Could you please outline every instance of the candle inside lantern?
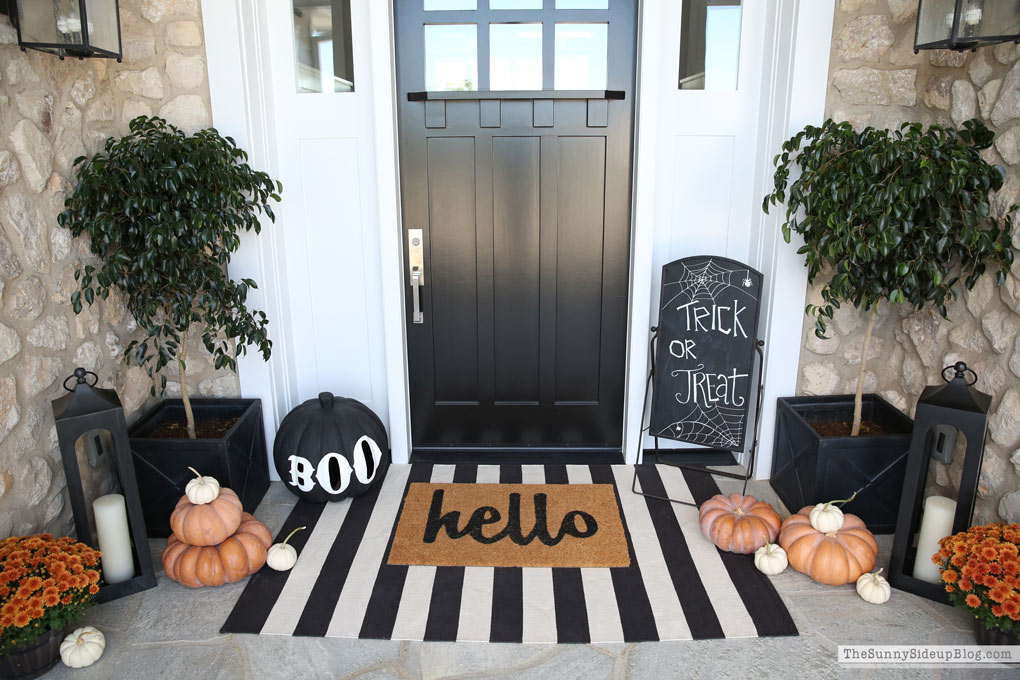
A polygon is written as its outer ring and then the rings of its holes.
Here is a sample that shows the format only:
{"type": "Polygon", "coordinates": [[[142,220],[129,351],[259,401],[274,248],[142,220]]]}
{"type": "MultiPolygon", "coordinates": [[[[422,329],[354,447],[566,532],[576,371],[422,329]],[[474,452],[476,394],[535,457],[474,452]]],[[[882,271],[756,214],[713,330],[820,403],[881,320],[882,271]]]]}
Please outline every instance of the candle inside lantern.
{"type": "Polygon", "coordinates": [[[937,584],[940,580],[940,572],[938,566],[931,561],[931,557],[940,549],[939,540],[952,534],[957,502],[951,499],[941,496],[929,496],[924,502],[923,511],[913,572],[914,578],[937,584]]]}
{"type": "Polygon", "coordinates": [[[109,494],[97,498],[93,503],[99,547],[101,552],[103,579],[109,584],[121,582],[130,579],[134,574],[134,569],[131,538],[128,523],[124,496],[119,494],[109,494]]]}

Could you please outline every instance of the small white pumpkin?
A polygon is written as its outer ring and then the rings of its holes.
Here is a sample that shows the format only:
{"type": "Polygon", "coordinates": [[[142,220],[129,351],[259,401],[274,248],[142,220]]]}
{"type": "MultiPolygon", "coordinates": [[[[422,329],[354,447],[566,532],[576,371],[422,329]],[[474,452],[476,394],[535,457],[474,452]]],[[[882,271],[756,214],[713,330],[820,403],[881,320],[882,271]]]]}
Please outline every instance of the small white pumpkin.
{"type": "Polygon", "coordinates": [[[106,643],[104,633],[91,626],[86,626],[77,629],[72,633],[65,637],[60,646],[60,656],[63,663],[72,668],[80,668],[92,665],[101,657],[104,652],[106,643]]]}
{"type": "Polygon", "coordinates": [[[880,575],[882,568],[876,572],[863,574],[856,580],[856,590],[860,597],[867,602],[874,604],[881,604],[889,600],[891,593],[891,587],[886,578],[880,575]]]}
{"type": "Polygon", "coordinates": [[[788,557],[786,552],[780,545],[769,543],[766,535],[766,543],[756,550],[754,556],[754,563],[756,568],[761,572],[767,575],[773,575],[781,573],[788,565],[788,557]]]}
{"type": "Polygon", "coordinates": [[[220,484],[215,478],[208,476],[202,476],[199,472],[190,466],[189,469],[196,475],[195,479],[190,480],[186,486],[186,495],[189,501],[195,505],[202,505],[210,503],[218,497],[220,493],[220,484]]]}
{"type": "Polygon", "coordinates": [[[836,500],[825,503],[819,503],[809,512],[809,522],[814,529],[823,533],[828,533],[835,532],[842,528],[844,520],[844,512],[834,504],[844,504],[854,499],[856,495],[856,491],[850,498],[842,500],[836,500]]]}
{"type": "Polygon", "coordinates": [[[294,547],[287,544],[291,537],[298,531],[307,529],[303,526],[294,529],[285,539],[282,543],[272,545],[269,549],[267,555],[266,564],[271,568],[278,571],[286,571],[291,569],[295,565],[297,558],[297,553],[294,547]]]}

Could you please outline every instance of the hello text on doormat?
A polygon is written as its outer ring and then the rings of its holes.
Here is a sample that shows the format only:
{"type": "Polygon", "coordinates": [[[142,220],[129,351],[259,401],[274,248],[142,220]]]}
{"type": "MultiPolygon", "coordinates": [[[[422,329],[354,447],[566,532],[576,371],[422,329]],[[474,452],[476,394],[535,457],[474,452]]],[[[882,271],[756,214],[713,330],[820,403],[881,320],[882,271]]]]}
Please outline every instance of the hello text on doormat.
{"type": "Polygon", "coordinates": [[[412,483],[405,497],[388,560],[388,564],[451,566],[536,567],[623,567],[631,564],[627,540],[613,485],[606,484],[502,484],[412,483]]]}

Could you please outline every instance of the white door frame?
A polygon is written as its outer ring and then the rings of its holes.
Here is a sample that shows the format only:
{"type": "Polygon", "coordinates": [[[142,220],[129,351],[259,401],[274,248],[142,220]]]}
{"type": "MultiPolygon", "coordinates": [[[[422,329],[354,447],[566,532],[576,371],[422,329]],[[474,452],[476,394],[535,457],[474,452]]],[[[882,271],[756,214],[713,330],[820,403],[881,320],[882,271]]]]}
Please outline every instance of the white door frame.
{"type": "MultiPolygon", "coordinates": [[[[375,127],[376,181],[387,396],[391,450],[394,463],[406,462],[411,451],[397,136],[395,60],[391,1],[356,0],[368,18],[371,63],[357,86],[371,88],[375,127]]],[[[656,192],[671,190],[656,185],[657,154],[669,152],[658,147],[654,133],[661,107],[659,94],[663,49],[657,29],[664,3],[677,0],[643,0],[640,4],[630,288],[624,435],[625,456],[628,463],[640,461],[642,400],[647,372],[656,192]]],[[[823,120],[834,0],[768,0],[768,23],[763,68],[756,194],[764,196],[771,183],[771,158],[782,142],[806,124],[823,120]]],[[[234,137],[249,154],[252,165],[273,174],[279,164],[273,132],[273,93],[267,77],[269,56],[264,37],[270,29],[263,3],[287,0],[224,0],[202,3],[213,120],[219,130],[234,137]]],[[[779,236],[779,211],[768,216],[755,211],[757,241],[752,244],[756,265],[773,291],[762,311],[761,326],[766,344],[766,370],[761,442],[755,476],[767,479],[770,468],[776,397],[794,394],[800,355],[803,301],[806,290],[806,271],[794,245],[788,247],[779,236]]],[[[261,236],[245,235],[230,267],[232,276],[252,276],[261,287],[250,296],[250,303],[267,311],[275,352],[268,363],[253,355],[240,358],[239,369],[242,396],[262,398],[270,451],[277,424],[294,405],[291,384],[293,339],[289,334],[283,237],[268,225],[261,236]]]]}

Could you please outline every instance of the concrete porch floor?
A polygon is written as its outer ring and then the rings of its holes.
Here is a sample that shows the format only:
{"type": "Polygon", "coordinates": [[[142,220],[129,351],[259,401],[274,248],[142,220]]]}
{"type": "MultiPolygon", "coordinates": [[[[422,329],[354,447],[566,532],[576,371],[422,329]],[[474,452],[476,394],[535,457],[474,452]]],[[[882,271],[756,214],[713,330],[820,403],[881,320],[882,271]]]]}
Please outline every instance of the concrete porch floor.
{"type": "MultiPolygon", "coordinates": [[[[338,678],[428,680],[443,678],[518,678],[610,680],[685,678],[854,678],[971,677],[1017,677],[1015,668],[936,669],[891,667],[867,668],[840,666],[836,661],[837,644],[976,644],[971,621],[964,612],[896,590],[888,603],[878,606],[864,603],[851,585],[835,588],[822,585],[789,568],[772,579],[800,630],[800,637],[602,645],[525,645],[462,643],[429,643],[219,634],[219,630],[244,587],[244,582],[223,587],[192,590],[172,582],[162,573],[158,558],[166,541],[150,541],[159,581],[157,588],[89,609],[85,622],[104,631],[108,641],[105,655],[91,667],[74,671],[60,664],[47,675],[47,679],[194,678],[256,679],[285,678],[338,678]]],[[[281,483],[274,483],[255,515],[267,524],[275,536],[295,501],[281,483]]],[[[748,492],[781,507],[767,482],[751,482],[748,492]]],[[[887,566],[893,536],[879,536],[879,566],[887,566]]],[[[740,491],[740,482],[716,478],[724,492],[740,491]]]]}

